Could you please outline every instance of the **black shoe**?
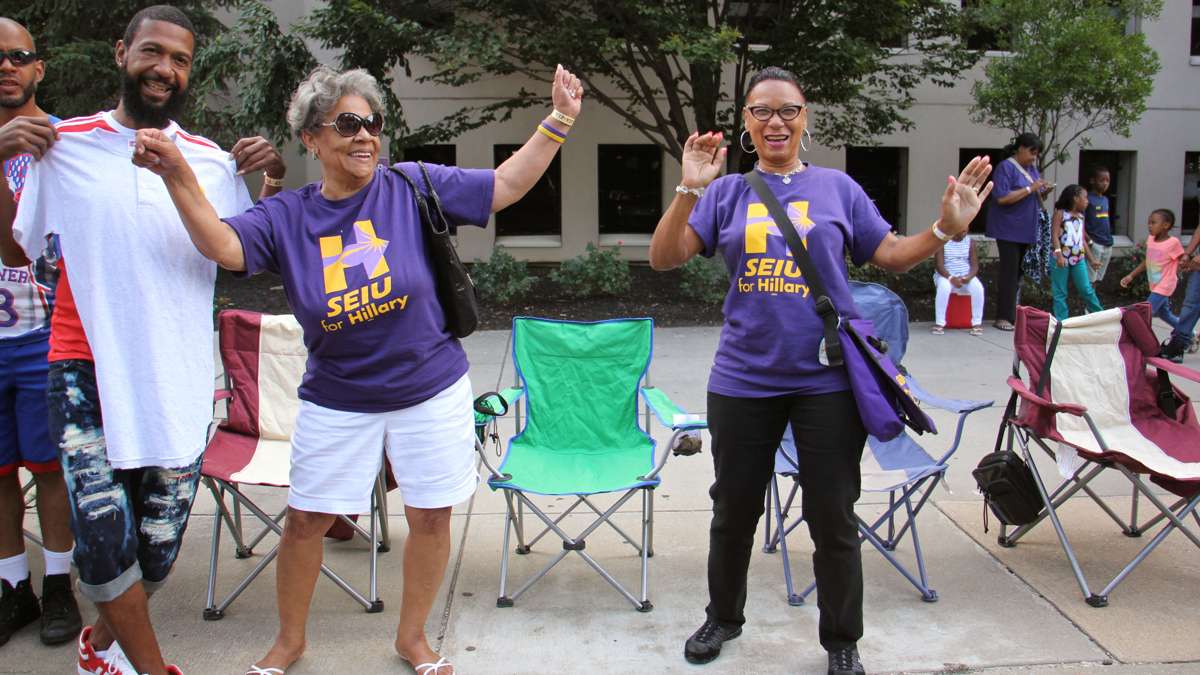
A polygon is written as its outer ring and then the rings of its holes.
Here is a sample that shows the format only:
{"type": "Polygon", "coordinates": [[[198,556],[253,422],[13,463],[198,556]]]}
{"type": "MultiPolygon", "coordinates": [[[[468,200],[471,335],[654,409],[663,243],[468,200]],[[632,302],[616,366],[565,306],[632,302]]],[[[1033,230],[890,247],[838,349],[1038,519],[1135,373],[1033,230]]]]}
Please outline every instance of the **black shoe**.
{"type": "Polygon", "coordinates": [[[40,610],[37,597],[33,594],[29,576],[14,587],[6,580],[0,580],[0,645],[6,644],[15,633],[38,618],[40,614],[40,610]]]}
{"type": "Polygon", "coordinates": [[[60,644],[73,640],[82,630],[82,622],[78,606],[72,590],[70,574],[46,575],[43,579],[42,611],[40,637],[43,644],[50,645],[60,644]]]}
{"type": "Polygon", "coordinates": [[[705,623],[686,641],[684,654],[687,661],[694,664],[702,664],[710,662],[719,656],[724,642],[738,637],[742,631],[740,626],[726,627],[711,619],[706,619],[705,623]]]}
{"type": "Polygon", "coordinates": [[[1169,340],[1164,342],[1160,346],[1160,356],[1174,363],[1183,363],[1184,355],[1188,347],[1187,343],[1174,340],[1169,340]]]}
{"type": "Polygon", "coordinates": [[[865,670],[862,664],[856,646],[828,651],[828,675],[865,675],[865,670]]]}

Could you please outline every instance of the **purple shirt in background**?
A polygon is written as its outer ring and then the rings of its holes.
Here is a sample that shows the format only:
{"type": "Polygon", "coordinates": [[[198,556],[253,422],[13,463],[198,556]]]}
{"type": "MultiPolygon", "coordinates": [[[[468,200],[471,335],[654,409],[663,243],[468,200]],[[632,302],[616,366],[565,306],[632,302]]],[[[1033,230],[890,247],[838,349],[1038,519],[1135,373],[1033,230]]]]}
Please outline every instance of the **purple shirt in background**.
{"type": "MultiPolygon", "coordinates": [[[[242,241],[247,275],[267,270],[280,274],[291,309],[301,325],[309,357],[298,397],[324,407],[351,412],[384,412],[413,406],[436,395],[468,372],[468,362],[460,343],[446,331],[444,314],[437,297],[423,226],[411,190],[403,179],[380,167],[367,187],[346,199],[331,201],[321,196],[319,182],[270,197],[228,221],[242,241]]],[[[447,217],[456,224],[487,226],[493,195],[495,172],[426,165],[447,217]]],[[[424,182],[415,163],[397,164],[424,190],[424,182]]]]}
{"type": "MultiPolygon", "coordinates": [[[[758,398],[788,394],[823,394],[850,389],[844,368],[822,366],[816,358],[824,327],[816,312],[814,299],[777,226],[743,176],[730,174],[713,182],[693,210],[688,223],[704,242],[704,255],[710,257],[720,251],[730,272],[731,284],[723,309],[725,319],[708,386],[709,391],[728,396],[758,398]]],[[[853,262],[859,266],[870,259],[891,228],[861,187],[843,172],[810,165],[785,185],[780,177],[763,174],[768,186],[787,210],[836,307],[844,316],[858,317],[848,286],[845,250],[849,250],[853,262]]]]}
{"type": "MultiPolygon", "coordinates": [[[[993,169],[992,180],[994,185],[991,197],[992,203],[987,215],[986,235],[995,239],[1025,244],[1031,244],[1035,242],[1037,231],[1039,203],[1036,193],[1009,205],[1002,205],[996,200],[1015,190],[1031,185],[1031,181],[1025,178],[1012,161],[1004,160],[993,169]]],[[[1034,181],[1041,178],[1036,166],[1032,165],[1025,170],[1034,181]]]]}

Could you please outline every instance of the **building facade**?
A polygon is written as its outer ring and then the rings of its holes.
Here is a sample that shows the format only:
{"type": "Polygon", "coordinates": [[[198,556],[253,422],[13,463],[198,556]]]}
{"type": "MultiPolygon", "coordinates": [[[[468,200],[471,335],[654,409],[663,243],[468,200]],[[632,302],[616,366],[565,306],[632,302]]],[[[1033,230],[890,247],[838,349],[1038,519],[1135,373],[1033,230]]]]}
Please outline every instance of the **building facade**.
{"type": "MultiPolygon", "coordinates": [[[[459,232],[459,252],[465,260],[487,259],[498,245],[519,258],[536,262],[556,262],[581,254],[589,243],[620,247],[626,259],[645,261],[653,225],[673,196],[680,172],[678,163],[593,100],[589,101],[557,159],[534,191],[521,203],[494,216],[486,229],[464,228],[459,232]]],[[[1158,20],[1133,22],[1129,29],[1142,31],[1162,62],[1146,112],[1129,138],[1093,132],[1088,149],[1072,148],[1068,162],[1048,168],[1046,178],[1060,188],[1079,181],[1093,164],[1105,164],[1114,174],[1110,194],[1118,250],[1126,250],[1146,237],[1145,219],[1154,208],[1171,208],[1178,216],[1176,232],[1187,244],[1200,213],[1200,0],[1167,0],[1158,20]]],[[[982,63],[948,89],[926,84],[915,91],[916,104],[906,112],[913,129],[879,137],[877,146],[829,148],[818,135],[803,158],[818,165],[841,169],[856,177],[899,233],[918,232],[935,220],[944,183],[974,154],[994,153],[1011,141],[1011,133],[971,122],[971,84],[982,76],[982,63]]],[[[463,134],[453,144],[408,150],[405,156],[467,167],[494,167],[529,138],[549,108],[518,111],[512,119],[463,134]]],[[[532,92],[548,86],[516,78],[502,78],[455,89],[416,82],[398,73],[396,88],[411,126],[434,122],[466,105],[485,104],[524,87],[532,92]]],[[[289,173],[289,187],[319,178],[319,167],[308,158],[289,173]]],[[[276,4],[284,22],[307,13],[315,1],[276,4]]],[[[982,218],[971,227],[983,239],[982,218]]],[[[818,118],[822,111],[815,105],[809,116],[818,118]]],[[[987,52],[986,58],[1004,58],[1002,53],[987,52]]],[[[420,73],[421,64],[414,63],[414,76],[420,73]]]]}

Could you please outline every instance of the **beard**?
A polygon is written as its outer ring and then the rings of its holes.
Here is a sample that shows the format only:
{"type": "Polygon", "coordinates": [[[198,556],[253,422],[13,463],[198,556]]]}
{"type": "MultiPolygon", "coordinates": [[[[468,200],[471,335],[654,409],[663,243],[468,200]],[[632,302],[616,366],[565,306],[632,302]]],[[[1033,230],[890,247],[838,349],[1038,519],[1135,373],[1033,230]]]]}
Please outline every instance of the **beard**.
{"type": "Polygon", "coordinates": [[[143,98],[140,90],[142,81],[162,81],[147,74],[137,78],[124,70],[121,87],[121,99],[127,114],[142,127],[164,128],[182,112],[187,100],[187,89],[173,88],[166,102],[159,104],[153,103],[143,98]]]}
{"type": "Polygon", "coordinates": [[[19,108],[26,104],[35,94],[37,87],[37,82],[32,82],[18,95],[11,97],[0,97],[0,107],[11,109],[19,108]]]}

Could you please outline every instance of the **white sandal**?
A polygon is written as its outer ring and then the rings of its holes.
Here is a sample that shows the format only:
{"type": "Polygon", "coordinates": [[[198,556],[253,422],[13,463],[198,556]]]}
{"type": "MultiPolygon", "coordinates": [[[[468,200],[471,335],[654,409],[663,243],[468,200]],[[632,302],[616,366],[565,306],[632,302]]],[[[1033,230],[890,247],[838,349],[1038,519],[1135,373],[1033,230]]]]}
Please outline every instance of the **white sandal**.
{"type": "Polygon", "coordinates": [[[244,675],[284,675],[285,671],[284,669],[276,668],[272,667],[264,668],[259,667],[257,664],[253,664],[244,675]]]}
{"type": "Polygon", "coordinates": [[[414,669],[417,675],[438,675],[443,667],[450,668],[454,667],[445,657],[441,657],[436,663],[427,663],[415,665],[414,669]]]}

